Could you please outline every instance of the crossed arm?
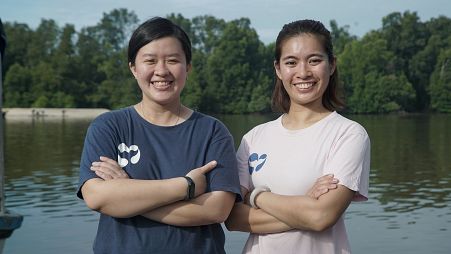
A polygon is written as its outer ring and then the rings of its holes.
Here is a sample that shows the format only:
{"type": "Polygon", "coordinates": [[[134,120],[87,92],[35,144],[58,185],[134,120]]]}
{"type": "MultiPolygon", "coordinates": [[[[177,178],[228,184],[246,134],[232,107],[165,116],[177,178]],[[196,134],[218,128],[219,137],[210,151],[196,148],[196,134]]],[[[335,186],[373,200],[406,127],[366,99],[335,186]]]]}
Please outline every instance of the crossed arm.
{"type": "Polygon", "coordinates": [[[109,159],[105,157],[101,157],[101,162],[93,162],[92,170],[103,179],[90,179],[83,186],[81,190],[86,203],[89,208],[114,217],[129,217],[140,215],[156,221],[172,225],[181,226],[196,226],[223,222],[229,214],[235,200],[235,194],[223,191],[216,191],[205,194],[206,183],[205,174],[211,170],[216,166],[216,162],[211,162],[202,167],[190,171],[187,175],[191,177],[196,184],[195,198],[188,201],[183,201],[186,195],[187,185],[187,181],[181,177],[163,180],[145,180],[129,179],[128,175],[120,167],[116,161],[109,159]]]}
{"type": "Polygon", "coordinates": [[[292,196],[280,195],[269,192],[263,192],[256,196],[255,203],[260,209],[256,209],[244,203],[236,204],[232,210],[225,224],[230,231],[239,231],[257,233],[278,233],[293,229],[309,230],[316,231],[322,231],[334,225],[349,205],[354,195],[353,191],[342,185],[331,183],[327,176],[322,176],[314,185],[307,195],[303,196],[292,196]],[[323,189],[327,186],[327,192],[323,189]],[[318,192],[314,190],[323,190],[318,192]]]}
{"type": "MultiPolygon", "coordinates": [[[[299,220],[290,213],[296,208],[291,206],[298,202],[301,207],[303,202],[310,204],[320,200],[337,190],[346,187],[338,187],[337,180],[331,175],[327,175],[318,179],[309,191],[306,196],[282,196],[271,193],[260,193],[255,200],[261,209],[251,208],[248,204],[240,203],[234,204],[235,199],[234,194],[222,191],[216,191],[205,194],[205,178],[204,174],[214,168],[215,164],[210,163],[200,168],[192,170],[188,175],[196,181],[196,198],[188,201],[183,200],[186,194],[187,185],[186,180],[180,177],[164,180],[140,180],[130,179],[123,169],[115,161],[102,156],[100,162],[94,162],[91,168],[101,179],[92,179],[86,182],[82,188],[82,192],[88,207],[114,217],[129,217],[140,215],[155,221],[176,226],[194,226],[225,222],[228,229],[232,231],[239,231],[261,233],[273,233],[286,231],[298,227],[296,223],[299,220]],[[271,205],[271,202],[277,202],[278,205],[271,205]]],[[[242,187],[242,195],[248,197],[247,190],[242,187]]]]}

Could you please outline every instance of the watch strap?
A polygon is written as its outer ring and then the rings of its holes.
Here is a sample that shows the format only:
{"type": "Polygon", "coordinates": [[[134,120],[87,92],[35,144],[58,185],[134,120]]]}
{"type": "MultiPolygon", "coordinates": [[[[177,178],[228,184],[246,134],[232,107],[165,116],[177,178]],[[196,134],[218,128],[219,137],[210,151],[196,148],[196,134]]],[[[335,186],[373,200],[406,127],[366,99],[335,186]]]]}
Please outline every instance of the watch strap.
{"type": "Polygon", "coordinates": [[[195,184],[193,180],[189,177],[188,176],[184,176],[188,183],[187,192],[187,196],[186,194],[185,200],[190,200],[194,198],[195,196],[195,184]]]}

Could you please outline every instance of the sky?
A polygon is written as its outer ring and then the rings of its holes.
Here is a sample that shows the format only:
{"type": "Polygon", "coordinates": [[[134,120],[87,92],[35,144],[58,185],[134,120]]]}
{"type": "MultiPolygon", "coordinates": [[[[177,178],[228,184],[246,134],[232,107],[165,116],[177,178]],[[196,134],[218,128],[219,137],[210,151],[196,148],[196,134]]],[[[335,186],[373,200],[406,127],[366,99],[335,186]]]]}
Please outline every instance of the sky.
{"type": "Polygon", "coordinates": [[[444,15],[451,18],[451,0],[318,0],[314,1],[296,0],[158,0],[23,0],[0,0],[0,18],[4,22],[16,22],[28,24],[33,30],[38,26],[42,18],[55,20],[60,27],[66,24],[73,24],[78,31],[83,27],[96,25],[101,19],[103,14],[117,8],[125,8],[136,13],[141,22],[153,16],[165,16],[171,13],[180,13],[186,18],[191,18],[202,15],[209,15],[229,21],[235,19],[246,17],[250,19],[251,25],[257,32],[261,41],[265,43],[273,42],[283,25],[292,21],[300,19],[313,19],[321,21],[328,27],[330,20],[335,20],[340,27],[347,25],[351,34],[361,37],[371,30],[378,29],[382,26],[382,18],[393,12],[416,12],[422,22],[444,15]]]}

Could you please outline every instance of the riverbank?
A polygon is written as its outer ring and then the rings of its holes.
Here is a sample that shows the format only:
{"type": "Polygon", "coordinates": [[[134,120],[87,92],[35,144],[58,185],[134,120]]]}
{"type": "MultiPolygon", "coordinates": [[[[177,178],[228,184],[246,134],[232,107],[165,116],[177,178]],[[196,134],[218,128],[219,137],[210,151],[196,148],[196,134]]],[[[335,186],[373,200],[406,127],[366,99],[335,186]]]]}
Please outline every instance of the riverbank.
{"type": "Polygon", "coordinates": [[[5,119],[35,118],[94,118],[99,115],[110,110],[102,108],[3,108],[2,113],[5,119]]]}

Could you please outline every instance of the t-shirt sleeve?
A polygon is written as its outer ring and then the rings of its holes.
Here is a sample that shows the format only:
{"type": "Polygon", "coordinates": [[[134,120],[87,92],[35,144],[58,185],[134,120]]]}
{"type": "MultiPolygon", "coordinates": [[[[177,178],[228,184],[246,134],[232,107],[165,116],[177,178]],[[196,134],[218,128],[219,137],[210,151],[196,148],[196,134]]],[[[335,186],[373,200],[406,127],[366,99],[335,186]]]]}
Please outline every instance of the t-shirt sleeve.
{"type": "Polygon", "coordinates": [[[239,175],[240,185],[245,188],[249,191],[252,189],[251,182],[251,177],[249,171],[249,166],[248,162],[249,158],[249,147],[247,141],[245,137],[244,136],[237,151],[236,158],[237,156],[238,169],[239,175]]]}
{"type": "Polygon", "coordinates": [[[86,181],[93,178],[98,178],[98,176],[92,171],[90,169],[92,162],[100,160],[100,156],[104,156],[113,159],[117,156],[115,152],[116,148],[114,144],[114,139],[111,131],[109,131],[105,123],[100,120],[101,119],[96,119],[89,127],[85,138],[84,145],[81,158],[80,165],[79,183],[77,191],[77,196],[82,199],[83,199],[81,191],[81,188],[86,181]]]}
{"type": "Polygon", "coordinates": [[[213,160],[217,160],[217,166],[207,176],[209,183],[209,187],[210,191],[225,191],[235,193],[237,196],[237,202],[242,200],[240,191],[238,173],[235,152],[233,137],[231,135],[224,125],[218,124],[218,129],[215,133],[212,142],[207,151],[206,162],[207,163],[213,160]]]}
{"type": "Polygon", "coordinates": [[[370,166],[370,140],[366,132],[364,133],[358,133],[346,134],[339,138],[339,139],[333,147],[328,159],[326,166],[326,173],[333,173],[335,178],[339,179],[339,183],[356,192],[353,201],[366,201],[368,198],[369,176],[370,166]]]}

